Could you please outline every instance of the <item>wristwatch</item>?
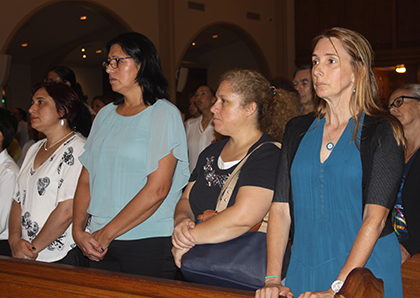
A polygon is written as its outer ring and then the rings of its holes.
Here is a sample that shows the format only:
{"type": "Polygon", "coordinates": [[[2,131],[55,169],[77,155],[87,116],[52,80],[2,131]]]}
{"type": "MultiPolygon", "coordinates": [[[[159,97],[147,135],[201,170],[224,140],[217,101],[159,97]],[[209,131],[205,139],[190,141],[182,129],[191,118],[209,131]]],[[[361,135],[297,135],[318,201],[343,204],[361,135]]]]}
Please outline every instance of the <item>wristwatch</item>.
{"type": "Polygon", "coordinates": [[[342,280],[336,280],[331,284],[331,288],[332,290],[335,294],[339,292],[342,287],[344,283],[342,280]]]}

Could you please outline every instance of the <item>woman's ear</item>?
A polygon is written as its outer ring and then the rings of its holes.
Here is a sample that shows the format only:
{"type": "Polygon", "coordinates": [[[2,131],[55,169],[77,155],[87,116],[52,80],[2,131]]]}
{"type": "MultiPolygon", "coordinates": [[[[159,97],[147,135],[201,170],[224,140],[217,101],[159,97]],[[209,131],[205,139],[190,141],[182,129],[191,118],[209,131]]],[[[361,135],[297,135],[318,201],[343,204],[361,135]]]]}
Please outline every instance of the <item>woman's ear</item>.
{"type": "Polygon", "coordinates": [[[58,111],[58,115],[60,119],[65,115],[69,112],[68,111],[66,107],[64,107],[58,111]]]}
{"type": "Polygon", "coordinates": [[[253,115],[257,110],[257,104],[254,102],[252,102],[250,103],[245,106],[246,112],[246,113],[248,117],[253,115]]]}

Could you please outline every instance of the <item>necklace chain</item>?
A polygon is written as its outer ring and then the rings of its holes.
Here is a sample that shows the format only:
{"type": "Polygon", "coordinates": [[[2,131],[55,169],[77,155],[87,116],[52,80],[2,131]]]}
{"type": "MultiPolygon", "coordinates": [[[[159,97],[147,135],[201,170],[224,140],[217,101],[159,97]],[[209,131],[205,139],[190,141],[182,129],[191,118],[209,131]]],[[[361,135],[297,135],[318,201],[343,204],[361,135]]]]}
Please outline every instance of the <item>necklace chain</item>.
{"type": "Polygon", "coordinates": [[[48,140],[48,138],[44,144],[44,150],[47,151],[60,142],[73,133],[75,132],[73,131],[71,131],[71,132],[67,134],[62,138],[47,148],[46,144],[47,144],[48,140]]]}
{"type": "Polygon", "coordinates": [[[330,151],[334,149],[335,145],[335,143],[333,141],[337,136],[340,132],[341,131],[341,127],[339,127],[339,129],[337,133],[336,133],[332,139],[331,139],[329,131],[327,131],[328,137],[330,141],[326,143],[326,149],[330,151]]]}

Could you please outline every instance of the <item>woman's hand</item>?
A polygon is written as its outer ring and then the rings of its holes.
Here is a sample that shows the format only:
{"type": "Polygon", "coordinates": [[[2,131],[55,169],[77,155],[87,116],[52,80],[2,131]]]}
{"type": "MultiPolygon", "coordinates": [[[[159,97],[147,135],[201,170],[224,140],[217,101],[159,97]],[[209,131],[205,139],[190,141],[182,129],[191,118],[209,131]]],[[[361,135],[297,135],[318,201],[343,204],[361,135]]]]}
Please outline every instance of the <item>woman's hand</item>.
{"type": "Polygon", "coordinates": [[[107,252],[107,248],[103,248],[101,244],[97,241],[93,235],[87,232],[75,232],[73,229],[73,236],[74,240],[79,248],[82,250],[83,254],[91,260],[94,261],[98,262],[103,259],[105,255],[107,252]]]}
{"type": "Polygon", "coordinates": [[[329,289],[325,291],[309,292],[307,292],[300,295],[299,296],[298,298],[332,298],[336,295],[335,294],[331,289],[329,289]]]}
{"type": "Polygon", "coordinates": [[[400,244],[401,254],[402,256],[401,265],[411,257],[410,253],[406,250],[404,246],[400,244]]]}
{"type": "Polygon", "coordinates": [[[175,263],[178,268],[181,268],[181,264],[182,256],[190,250],[188,249],[178,249],[174,247],[172,247],[172,251],[171,249],[174,259],[175,263]]]}
{"type": "Polygon", "coordinates": [[[105,230],[106,226],[105,227],[92,233],[92,235],[102,247],[100,248],[104,250],[108,248],[110,244],[113,239],[108,239],[110,238],[106,236],[105,230]]]}
{"type": "Polygon", "coordinates": [[[175,248],[180,250],[184,249],[188,249],[192,248],[195,244],[195,240],[190,231],[190,229],[194,229],[195,228],[195,224],[191,219],[187,218],[184,219],[175,226],[172,236],[172,242],[175,248]]]}
{"type": "Polygon", "coordinates": [[[38,253],[34,252],[33,245],[29,242],[25,240],[21,239],[18,239],[14,241],[9,241],[10,246],[13,258],[36,260],[37,256],[38,258],[38,253]]]}
{"type": "Polygon", "coordinates": [[[293,294],[289,288],[282,285],[279,277],[274,280],[267,279],[266,283],[264,287],[264,288],[257,290],[256,293],[255,297],[258,298],[278,298],[280,295],[289,298],[294,298],[293,294]]]}

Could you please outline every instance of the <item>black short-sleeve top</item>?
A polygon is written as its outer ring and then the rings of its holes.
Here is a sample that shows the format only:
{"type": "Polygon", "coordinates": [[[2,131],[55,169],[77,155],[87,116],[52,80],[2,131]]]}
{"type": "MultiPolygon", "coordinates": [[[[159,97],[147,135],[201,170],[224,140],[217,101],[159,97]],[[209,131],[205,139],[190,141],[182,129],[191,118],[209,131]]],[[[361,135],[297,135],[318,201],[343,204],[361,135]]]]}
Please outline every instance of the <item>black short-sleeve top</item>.
{"type": "MultiPolygon", "coordinates": [[[[224,184],[238,164],[223,170],[218,167],[218,160],[221,153],[228,140],[228,139],[213,143],[209,146],[200,154],[196,167],[190,177],[190,182],[196,182],[191,190],[189,198],[190,205],[194,214],[195,218],[206,210],[215,210],[218,197],[224,184]]],[[[245,186],[254,186],[274,190],[276,170],[280,153],[280,149],[274,144],[269,143],[263,145],[250,155],[248,159],[242,167],[238,180],[229,202],[228,207],[232,206],[235,202],[236,196],[240,187],[245,186]]],[[[264,132],[260,139],[250,147],[248,153],[262,143],[267,142],[272,142],[272,139],[267,135],[264,132]]]]}

